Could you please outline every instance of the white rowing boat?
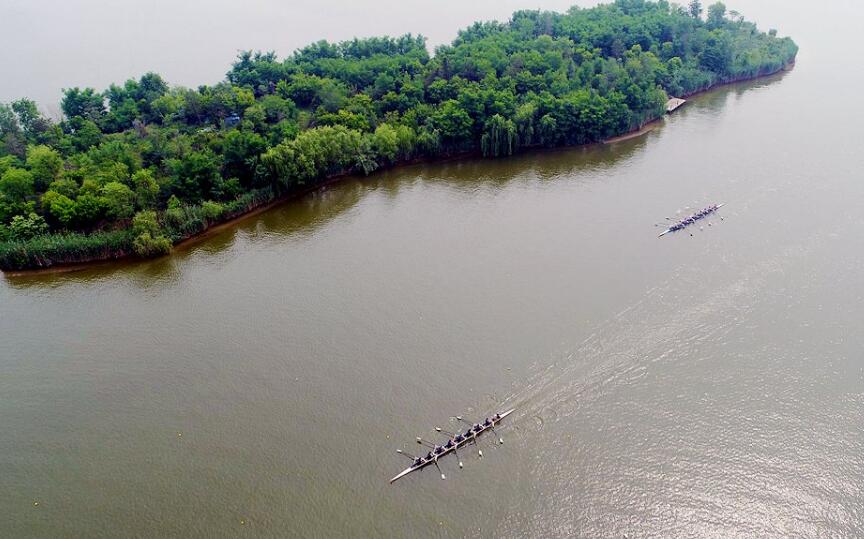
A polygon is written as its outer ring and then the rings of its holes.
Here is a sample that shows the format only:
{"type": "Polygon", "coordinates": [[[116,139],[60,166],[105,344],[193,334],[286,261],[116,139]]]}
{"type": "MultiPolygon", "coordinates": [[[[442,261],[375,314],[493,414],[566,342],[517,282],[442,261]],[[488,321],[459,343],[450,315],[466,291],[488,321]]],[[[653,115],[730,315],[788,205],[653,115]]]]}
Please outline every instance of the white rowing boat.
{"type": "Polygon", "coordinates": [[[682,230],[688,226],[714,213],[726,204],[722,203],[703,210],[704,213],[696,213],[680,221],[660,234],[658,238],[662,237],[670,233],[682,230]]]}
{"type": "Polygon", "coordinates": [[[492,420],[490,425],[486,426],[480,423],[481,429],[468,436],[461,442],[457,442],[453,439],[454,444],[449,448],[444,447],[443,451],[429,459],[424,459],[418,464],[413,464],[392,478],[390,484],[411,473],[434,463],[437,464],[438,459],[473,441],[486,431],[491,429],[514,411],[514,408],[502,413],[496,418],[492,420]]]}

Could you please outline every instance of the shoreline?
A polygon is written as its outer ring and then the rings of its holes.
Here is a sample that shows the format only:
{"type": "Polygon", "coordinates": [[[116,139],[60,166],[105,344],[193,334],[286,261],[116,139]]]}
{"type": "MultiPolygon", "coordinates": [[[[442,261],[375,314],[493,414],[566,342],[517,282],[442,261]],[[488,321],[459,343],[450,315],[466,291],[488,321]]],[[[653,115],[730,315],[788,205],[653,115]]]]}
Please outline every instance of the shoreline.
{"type": "MultiPolygon", "coordinates": [[[[183,251],[247,219],[254,217],[281,205],[351,177],[364,178],[356,173],[333,175],[313,186],[279,196],[274,199],[251,208],[245,212],[212,225],[199,233],[189,236],[172,245],[171,250],[166,256],[170,256],[179,251],[183,251]]],[[[46,274],[58,274],[82,271],[120,262],[135,263],[145,260],[131,253],[123,253],[118,256],[65,263],[59,263],[46,267],[8,271],[2,270],[4,277],[22,277],[46,274]]],[[[557,148],[525,147],[524,153],[543,151],[569,149],[618,143],[640,137],[654,130],[668,114],[664,113],[657,117],[628,132],[598,142],[557,148]]],[[[681,96],[687,98],[702,95],[735,84],[770,77],[791,70],[795,65],[795,60],[775,70],[750,77],[740,77],[722,81],[710,86],[681,96]]],[[[476,150],[454,154],[450,156],[434,158],[418,158],[379,168],[373,173],[421,164],[459,161],[480,155],[476,150]]]]}
{"type": "MultiPolygon", "coordinates": [[[[753,81],[773,76],[790,70],[795,66],[795,61],[783,66],[776,70],[750,77],[740,77],[720,82],[707,88],[681,95],[681,99],[697,97],[739,83],[753,81]]],[[[674,114],[678,109],[674,111],[665,113],[657,118],[650,120],[638,128],[626,133],[602,141],[601,144],[612,144],[629,140],[640,137],[655,129],[662,120],[667,116],[674,114]]]]}

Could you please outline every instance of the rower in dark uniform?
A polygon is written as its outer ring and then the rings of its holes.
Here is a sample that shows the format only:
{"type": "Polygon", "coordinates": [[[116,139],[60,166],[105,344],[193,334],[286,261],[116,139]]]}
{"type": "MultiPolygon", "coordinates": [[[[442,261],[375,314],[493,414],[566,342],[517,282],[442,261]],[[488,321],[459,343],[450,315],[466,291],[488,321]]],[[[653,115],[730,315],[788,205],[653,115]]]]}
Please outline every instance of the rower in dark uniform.
{"type": "Polygon", "coordinates": [[[416,459],[415,457],[413,464],[414,466],[418,466],[423,463],[423,459],[419,457],[417,457],[416,459]]]}
{"type": "Polygon", "coordinates": [[[448,449],[453,447],[454,443],[452,439],[450,440],[448,440],[444,447],[448,449]]]}

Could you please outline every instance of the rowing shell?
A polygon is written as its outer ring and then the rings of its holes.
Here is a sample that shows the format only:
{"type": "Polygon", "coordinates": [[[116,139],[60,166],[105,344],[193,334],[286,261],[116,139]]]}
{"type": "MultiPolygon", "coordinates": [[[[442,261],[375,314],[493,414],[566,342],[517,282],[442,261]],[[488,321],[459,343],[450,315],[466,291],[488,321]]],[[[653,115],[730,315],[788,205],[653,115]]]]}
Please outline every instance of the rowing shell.
{"type": "Polygon", "coordinates": [[[482,429],[470,437],[450,448],[445,448],[443,452],[429,460],[425,460],[418,465],[414,465],[404,470],[390,480],[391,483],[413,472],[423,468],[437,461],[441,457],[467,444],[488,430],[492,429],[496,424],[501,422],[506,417],[512,413],[516,409],[511,409],[500,414],[499,418],[491,422],[491,425],[487,426],[481,425],[482,429]]]}
{"type": "MultiPolygon", "coordinates": [[[[725,205],[725,203],[722,203],[717,205],[714,209],[702,216],[700,219],[705,217],[715,212],[725,205]]],[[[670,228],[660,234],[657,238],[662,237],[674,231],[670,228]]],[[[692,217],[694,216],[689,216],[692,217]]]]}

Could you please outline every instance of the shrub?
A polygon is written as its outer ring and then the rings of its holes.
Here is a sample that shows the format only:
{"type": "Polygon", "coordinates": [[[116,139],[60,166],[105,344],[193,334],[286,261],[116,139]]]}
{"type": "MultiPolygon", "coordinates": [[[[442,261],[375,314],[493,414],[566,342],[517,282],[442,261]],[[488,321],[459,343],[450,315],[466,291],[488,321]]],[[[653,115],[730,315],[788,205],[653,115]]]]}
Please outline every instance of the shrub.
{"type": "Polygon", "coordinates": [[[224,213],[224,206],[219,203],[211,201],[206,201],[202,203],[201,208],[204,218],[208,221],[212,222],[218,220],[224,213]]]}
{"type": "Polygon", "coordinates": [[[147,258],[155,257],[168,254],[171,248],[171,242],[163,236],[158,236],[154,238],[149,232],[144,232],[133,239],[133,247],[136,254],[142,257],[147,258]]]}
{"type": "Polygon", "coordinates": [[[24,200],[26,197],[34,194],[34,182],[33,175],[27,170],[15,168],[10,168],[0,176],[0,191],[13,201],[24,200]]]}
{"type": "Polygon", "coordinates": [[[27,217],[20,215],[13,217],[8,228],[8,234],[12,240],[24,241],[29,240],[37,236],[43,235],[48,232],[48,225],[42,217],[36,214],[31,212],[27,217]]]}
{"type": "Polygon", "coordinates": [[[148,258],[167,254],[170,250],[172,244],[170,240],[164,236],[158,221],[157,216],[155,211],[142,211],[135,215],[132,222],[133,246],[135,253],[142,257],[148,258]]]}
{"type": "Polygon", "coordinates": [[[167,235],[176,242],[201,232],[207,228],[207,225],[203,210],[200,206],[180,206],[182,207],[170,208],[164,214],[167,235]]]}

